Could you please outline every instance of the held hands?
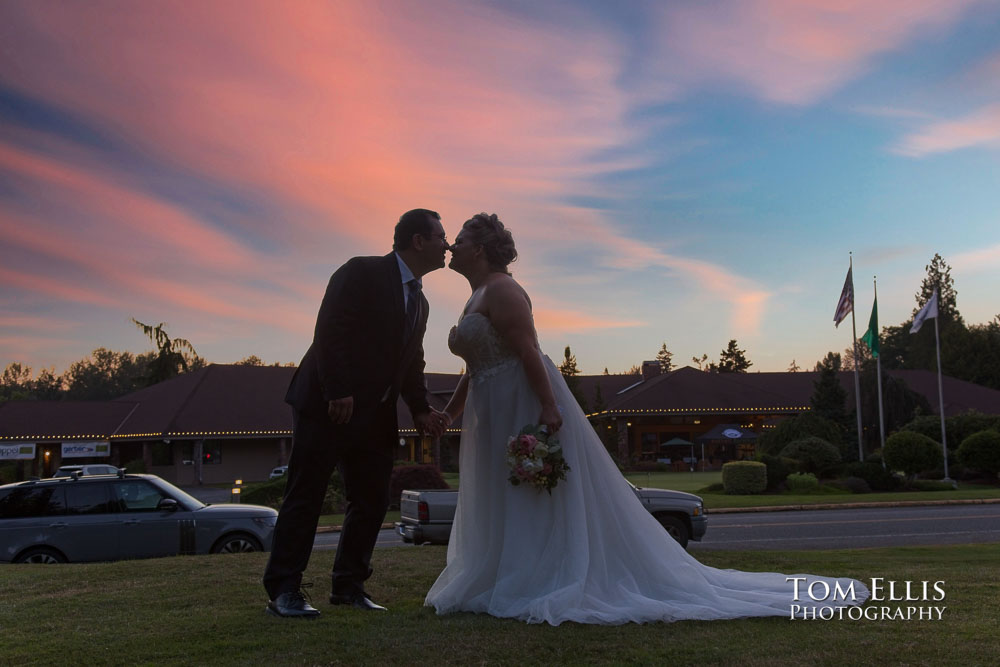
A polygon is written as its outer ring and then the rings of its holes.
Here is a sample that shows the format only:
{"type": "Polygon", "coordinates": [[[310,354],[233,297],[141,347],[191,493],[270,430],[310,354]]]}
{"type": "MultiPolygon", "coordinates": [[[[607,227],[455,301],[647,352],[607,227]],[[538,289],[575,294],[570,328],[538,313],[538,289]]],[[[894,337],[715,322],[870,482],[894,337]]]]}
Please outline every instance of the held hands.
{"type": "Polygon", "coordinates": [[[539,425],[545,426],[550,434],[554,434],[561,428],[563,421],[561,414],[557,406],[553,404],[551,405],[543,405],[541,413],[538,420],[539,425]]]}
{"type": "Polygon", "coordinates": [[[330,400],[328,404],[328,414],[331,420],[335,424],[345,424],[349,422],[353,413],[353,397],[349,396],[340,399],[330,400]]]}
{"type": "Polygon", "coordinates": [[[436,438],[441,437],[452,420],[446,413],[431,408],[429,412],[419,414],[414,416],[415,425],[419,433],[436,438]]]}

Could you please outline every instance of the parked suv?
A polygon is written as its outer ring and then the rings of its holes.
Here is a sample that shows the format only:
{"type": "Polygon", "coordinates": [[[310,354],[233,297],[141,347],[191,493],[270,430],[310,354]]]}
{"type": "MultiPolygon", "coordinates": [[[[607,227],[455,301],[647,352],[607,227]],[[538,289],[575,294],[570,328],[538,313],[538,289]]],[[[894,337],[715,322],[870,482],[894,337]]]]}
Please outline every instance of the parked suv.
{"type": "Polygon", "coordinates": [[[29,481],[0,486],[0,562],[31,563],[52,563],[147,558],[185,554],[228,553],[266,550],[270,548],[277,512],[268,507],[234,504],[207,505],[154,475],[128,474],[119,470],[118,475],[90,475],[29,481]]]}

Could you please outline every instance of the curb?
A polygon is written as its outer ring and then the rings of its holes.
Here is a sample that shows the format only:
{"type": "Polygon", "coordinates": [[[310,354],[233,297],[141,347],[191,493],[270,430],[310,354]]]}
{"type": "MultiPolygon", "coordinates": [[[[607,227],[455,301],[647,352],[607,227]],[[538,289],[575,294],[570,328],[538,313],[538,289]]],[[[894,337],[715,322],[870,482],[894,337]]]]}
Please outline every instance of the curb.
{"type": "MultiPolygon", "coordinates": [[[[317,534],[321,533],[342,532],[342,526],[338,525],[336,526],[323,526],[316,529],[317,534]]],[[[394,524],[392,523],[382,523],[380,529],[394,529],[394,524]]]]}
{"type": "Polygon", "coordinates": [[[809,510],[821,510],[904,507],[953,505],[1000,504],[1000,498],[991,498],[989,499],[961,499],[914,501],[867,502],[851,503],[829,503],[798,505],[766,506],[739,508],[718,508],[714,509],[706,508],[705,513],[710,514],[768,512],[809,510]]]}
{"type": "MultiPolygon", "coordinates": [[[[968,499],[874,502],[844,503],[829,503],[797,505],[762,506],[754,507],[705,509],[706,514],[745,513],[818,510],[885,508],[927,506],[966,505],[985,504],[1000,504],[1000,498],[991,498],[987,499],[968,499]]],[[[315,533],[341,532],[343,526],[319,526],[315,533]]],[[[383,523],[380,529],[394,529],[394,523],[383,523]]]]}

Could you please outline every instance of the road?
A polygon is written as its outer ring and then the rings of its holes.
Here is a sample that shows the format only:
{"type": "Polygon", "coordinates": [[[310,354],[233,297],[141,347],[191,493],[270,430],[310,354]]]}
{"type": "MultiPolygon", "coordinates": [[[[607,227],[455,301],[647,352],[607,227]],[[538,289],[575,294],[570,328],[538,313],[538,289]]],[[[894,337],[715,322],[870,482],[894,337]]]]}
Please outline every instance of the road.
{"type": "MultiPolygon", "coordinates": [[[[965,505],[871,508],[858,509],[709,514],[708,532],[701,542],[691,542],[688,549],[692,552],[703,550],[787,550],[857,548],[976,543],[1000,543],[1000,504],[965,505]]],[[[340,533],[321,533],[316,536],[314,549],[335,549],[340,533]]],[[[382,530],[376,546],[405,546],[392,530],[382,530]]]]}

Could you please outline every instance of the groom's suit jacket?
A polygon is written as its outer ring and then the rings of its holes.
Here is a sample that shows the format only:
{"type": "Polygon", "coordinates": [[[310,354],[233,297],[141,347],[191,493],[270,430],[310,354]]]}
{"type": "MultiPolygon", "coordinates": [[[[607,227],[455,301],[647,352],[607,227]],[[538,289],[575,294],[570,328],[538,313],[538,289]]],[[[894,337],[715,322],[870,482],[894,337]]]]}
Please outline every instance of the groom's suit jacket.
{"type": "Polygon", "coordinates": [[[346,437],[364,436],[376,419],[396,419],[395,403],[401,394],[414,415],[429,410],[426,392],[422,340],[425,333],[429,304],[420,292],[420,312],[412,334],[407,337],[405,332],[403,286],[395,252],[382,257],[355,257],[339,268],[330,279],[318,316],[313,341],[302,360],[289,386],[285,400],[301,413],[326,416],[328,401],[351,396],[354,401],[352,418],[348,424],[334,428],[346,437]]]}

